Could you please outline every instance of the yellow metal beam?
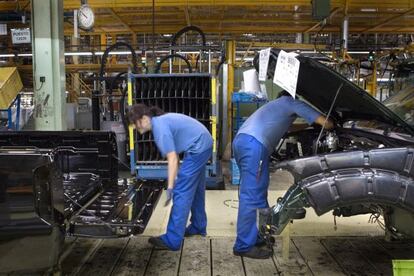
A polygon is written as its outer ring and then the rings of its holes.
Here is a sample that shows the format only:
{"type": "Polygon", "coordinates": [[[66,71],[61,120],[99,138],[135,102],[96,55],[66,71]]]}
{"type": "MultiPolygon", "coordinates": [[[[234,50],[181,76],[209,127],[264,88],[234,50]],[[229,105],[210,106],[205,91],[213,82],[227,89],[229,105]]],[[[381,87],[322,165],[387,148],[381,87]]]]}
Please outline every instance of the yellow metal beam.
{"type": "Polygon", "coordinates": [[[364,30],[362,31],[365,32],[372,32],[383,26],[388,24],[392,22],[400,19],[406,15],[410,14],[414,12],[414,8],[410,8],[412,9],[409,9],[403,13],[396,15],[390,17],[380,23],[376,25],[371,27],[364,30]]]}
{"type": "MultiPolygon", "coordinates": [[[[253,25],[258,23],[279,24],[277,23],[286,24],[291,24],[293,19],[283,18],[274,18],[252,17],[245,18],[235,17],[227,17],[223,19],[211,18],[195,18],[193,19],[189,18],[179,17],[179,14],[174,14],[174,15],[162,17],[157,16],[156,24],[165,23],[170,23],[185,22],[191,26],[191,23],[198,24],[215,24],[219,21],[226,24],[230,23],[235,24],[240,23],[251,24],[253,25]]],[[[123,17],[123,21],[130,26],[145,24],[149,24],[153,21],[150,15],[145,17],[139,17],[139,22],[137,18],[127,17],[123,17]]],[[[96,24],[101,25],[109,25],[120,21],[107,16],[100,16],[95,22],[96,24]]],[[[306,25],[313,24],[314,20],[306,18],[299,20],[296,25],[306,25]]]]}
{"type": "MultiPolygon", "coordinates": [[[[262,6],[269,7],[282,6],[286,7],[303,6],[310,7],[312,3],[308,0],[298,0],[294,1],[286,0],[264,0],[260,1],[242,0],[164,0],[157,0],[155,3],[157,7],[169,7],[186,6],[190,7],[195,6],[262,6]]],[[[138,1],[134,0],[88,0],[89,5],[94,8],[121,8],[144,7],[152,7],[152,0],[142,0],[138,1]]],[[[411,4],[411,0],[401,0],[397,1],[393,0],[385,0],[381,1],[373,0],[366,0],[362,1],[358,0],[349,0],[349,8],[365,8],[370,7],[393,8],[409,8],[411,4]]],[[[80,0],[64,0],[64,9],[75,9],[80,7],[80,0]]],[[[344,7],[344,0],[331,0],[331,7],[344,7]]],[[[13,6],[14,2],[10,3],[5,2],[4,5],[13,6]]],[[[20,1],[24,3],[29,1],[20,1]]]]}
{"type": "MultiPolygon", "coordinates": [[[[268,6],[292,6],[298,5],[309,6],[310,2],[307,0],[298,0],[294,1],[284,0],[285,1],[277,0],[278,1],[272,0],[253,1],[247,0],[213,0],[215,1],[207,0],[157,0],[154,4],[158,7],[196,6],[268,6]]],[[[138,1],[134,0],[88,0],[88,4],[93,8],[121,8],[144,7],[152,7],[152,0],[142,0],[138,1]]],[[[80,7],[80,0],[65,0],[64,5],[64,9],[75,9],[80,7]]],[[[334,2],[340,2],[339,0],[334,2]]]]}
{"type": "MultiPolygon", "coordinates": [[[[288,43],[277,43],[257,42],[237,42],[237,44],[243,45],[247,45],[250,47],[262,47],[260,48],[268,47],[286,49],[295,49],[312,50],[315,48],[315,44],[308,44],[288,43]]],[[[328,45],[318,44],[316,45],[317,49],[326,49],[328,45]]]]}
{"type": "MultiPolygon", "coordinates": [[[[283,33],[301,33],[304,28],[280,27],[262,27],[258,26],[250,29],[250,33],[260,34],[283,33]]],[[[242,26],[230,27],[221,26],[209,27],[200,26],[205,33],[228,34],[233,34],[238,35],[246,33],[246,28],[242,26]]],[[[115,28],[109,28],[103,27],[98,30],[96,29],[92,32],[80,32],[81,35],[95,35],[106,34],[111,35],[113,34],[126,35],[131,33],[123,29],[115,28]]],[[[370,31],[370,33],[388,33],[392,34],[401,33],[414,33],[414,26],[410,27],[395,28],[384,28],[379,31],[370,31]]],[[[155,32],[158,33],[173,33],[180,29],[183,26],[174,25],[172,26],[157,26],[155,32]]],[[[133,28],[134,32],[142,34],[148,34],[152,32],[152,29],[150,25],[137,28],[133,28]]],[[[337,26],[324,27],[324,33],[336,33],[340,32],[340,27],[337,26]]],[[[349,30],[350,33],[361,33],[364,29],[360,27],[356,26],[349,30]]],[[[73,35],[73,29],[67,28],[64,32],[65,35],[73,35]]]]}
{"type": "Polygon", "coordinates": [[[127,29],[131,32],[134,33],[134,32],[131,28],[121,17],[117,15],[115,11],[111,8],[110,7],[109,11],[111,15],[127,29]]]}
{"type": "MultiPolygon", "coordinates": [[[[309,28],[304,30],[303,33],[307,33],[310,32],[318,27],[322,24],[322,21],[320,21],[314,25],[313,26],[309,28]]],[[[336,14],[343,9],[338,7],[333,9],[328,17],[328,19],[330,19],[336,14]]]]}

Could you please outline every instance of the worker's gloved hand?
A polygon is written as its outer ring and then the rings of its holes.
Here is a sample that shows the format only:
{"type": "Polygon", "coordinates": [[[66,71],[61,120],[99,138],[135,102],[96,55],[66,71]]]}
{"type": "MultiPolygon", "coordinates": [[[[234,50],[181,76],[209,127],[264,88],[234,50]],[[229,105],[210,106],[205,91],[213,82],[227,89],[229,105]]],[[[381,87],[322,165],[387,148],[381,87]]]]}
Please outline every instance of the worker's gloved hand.
{"type": "Polygon", "coordinates": [[[173,189],[170,189],[170,188],[166,190],[166,200],[164,206],[166,206],[171,202],[173,195],[173,189]]]}

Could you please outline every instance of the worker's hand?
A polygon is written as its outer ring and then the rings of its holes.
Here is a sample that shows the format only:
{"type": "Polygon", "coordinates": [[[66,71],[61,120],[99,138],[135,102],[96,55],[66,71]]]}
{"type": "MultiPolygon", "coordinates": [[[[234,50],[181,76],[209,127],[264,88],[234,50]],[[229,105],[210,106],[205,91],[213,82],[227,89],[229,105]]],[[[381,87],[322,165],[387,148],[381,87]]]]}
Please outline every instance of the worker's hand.
{"type": "Polygon", "coordinates": [[[168,206],[172,199],[173,195],[173,189],[168,188],[166,191],[166,200],[164,206],[168,206]]]}
{"type": "Polygon", "coordinates": [[[334,124],[333,120],[330,117],[327,121],[326,118],[327,117],[320,115],[322,116],[320,116],[316,119],[315,123],[321,125],[319,126],[324,126],[324,128],[328,130],[333,129],[335,125],[334,124]]]}
{"type": "Polygon", "coordinates": [[[325,129],[331,130],[332,129],[335,127],[334,121],[332,119],[328,119],[325,124],[325,129]]]}

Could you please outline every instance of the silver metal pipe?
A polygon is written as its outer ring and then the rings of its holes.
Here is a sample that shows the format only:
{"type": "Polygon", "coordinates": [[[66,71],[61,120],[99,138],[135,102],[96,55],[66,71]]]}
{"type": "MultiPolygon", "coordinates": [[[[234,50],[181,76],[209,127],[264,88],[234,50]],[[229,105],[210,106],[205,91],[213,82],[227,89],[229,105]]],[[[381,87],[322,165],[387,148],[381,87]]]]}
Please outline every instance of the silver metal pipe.
{"type": "Polygon", "coordinates": [[[211,65],[211,49],[209,49],[208,54],[208,71],[210,75],[211,73],[211,68],[212,70],[211,65]]]}
{"type": "Polygon", "coordinates": [[[348,49],[348,43],[349,27],[349,17],[347,16],[345,16],[343,22],[343,49],[346,50],[348,49]]]}

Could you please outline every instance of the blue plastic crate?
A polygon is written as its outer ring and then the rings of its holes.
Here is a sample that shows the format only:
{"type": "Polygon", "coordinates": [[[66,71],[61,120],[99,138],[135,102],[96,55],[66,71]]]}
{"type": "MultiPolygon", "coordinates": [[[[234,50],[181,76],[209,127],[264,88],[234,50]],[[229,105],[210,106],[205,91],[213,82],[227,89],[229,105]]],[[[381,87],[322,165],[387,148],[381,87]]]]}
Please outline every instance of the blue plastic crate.
{"type": "Polygon", "coordinates": [[[232,102],[235,103],[239,102],[242,103],[256,103],[265,102],[268,100],[261,98],[260,98],[253,94],[244,92],[235,92],[233,93],[232,94],[232,102]]]}

